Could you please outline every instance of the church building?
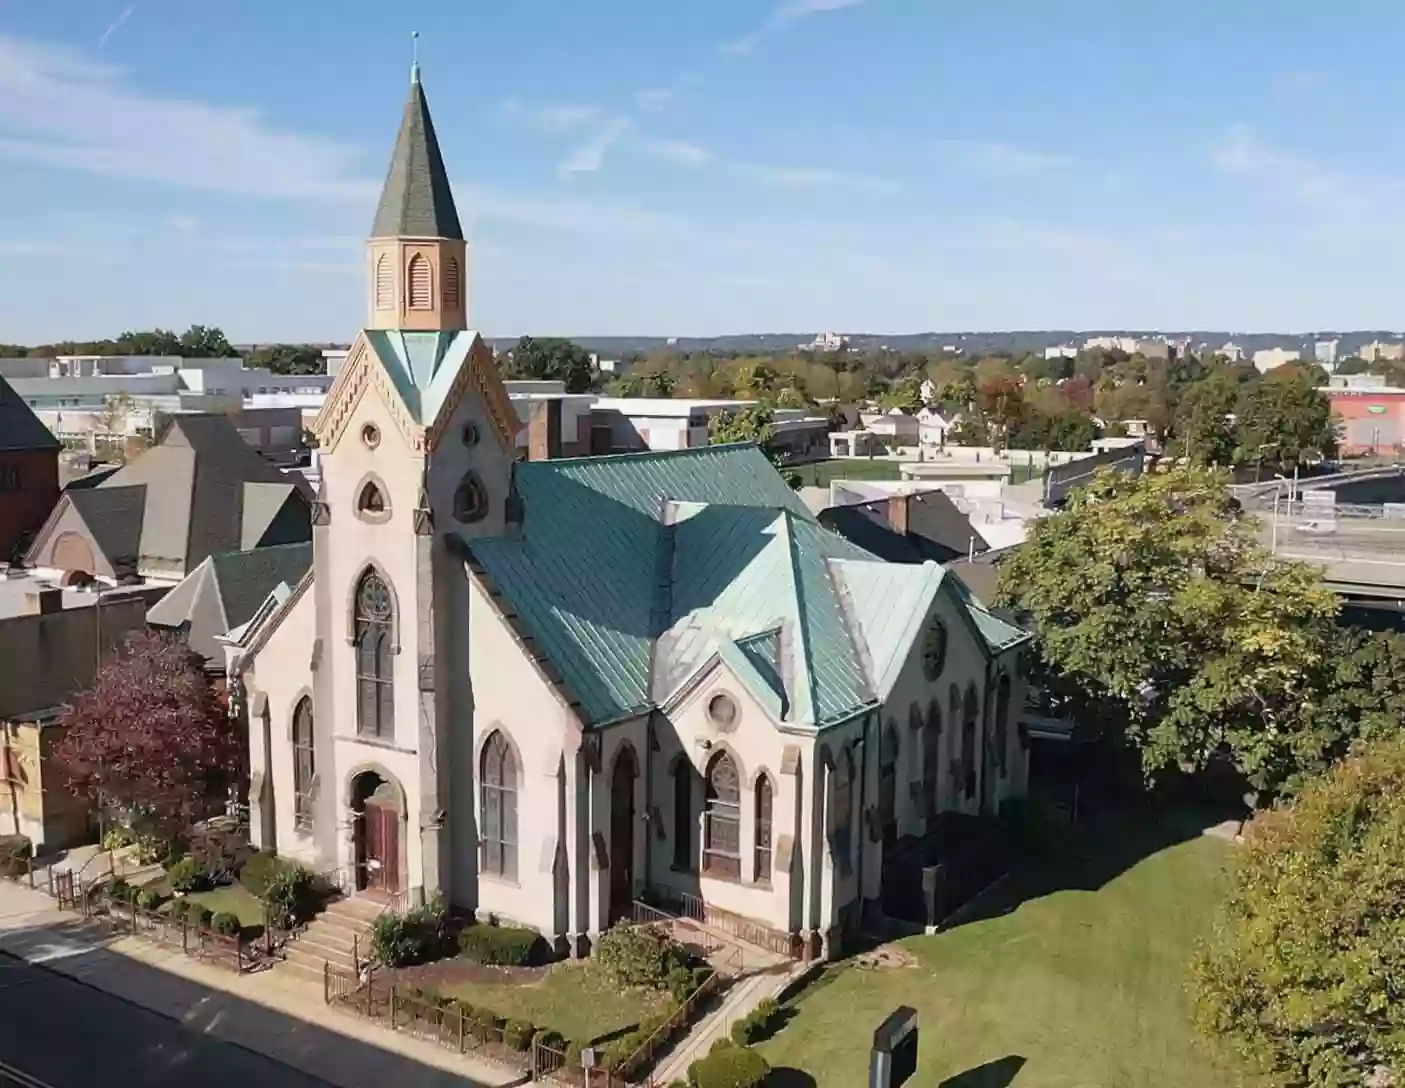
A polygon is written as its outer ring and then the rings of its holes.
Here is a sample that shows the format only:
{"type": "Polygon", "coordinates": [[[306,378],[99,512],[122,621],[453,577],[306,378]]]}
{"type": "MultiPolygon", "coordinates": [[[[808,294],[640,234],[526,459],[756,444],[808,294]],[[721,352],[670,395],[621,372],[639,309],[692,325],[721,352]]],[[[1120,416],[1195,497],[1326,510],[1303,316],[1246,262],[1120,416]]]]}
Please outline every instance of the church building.
{"type": "Polygon", "coordinates": [[[1023,701],[1024,634],[987,612],[937,563],[886,563],[821,525],[754,445],[542,461],[517,459],[518,420],[485,341],[470,327],[468,251],[417,69],[366,252],[367,318],[313,428],[322,453],[310,568],[224,639],[235,709],[248,726],[251,825],[256,844],[340,875],[355,894],[411,904],[439,895],[455,908],[536,928],[557,947],[579,955],[638,899],[682,902],[758,942],[796,955],[825,956],[863,912],[881,910],[886,858],[950,825],[947,813],[990,814],[1026,789],[1027,749],[1013,714],[1023,701]]]}

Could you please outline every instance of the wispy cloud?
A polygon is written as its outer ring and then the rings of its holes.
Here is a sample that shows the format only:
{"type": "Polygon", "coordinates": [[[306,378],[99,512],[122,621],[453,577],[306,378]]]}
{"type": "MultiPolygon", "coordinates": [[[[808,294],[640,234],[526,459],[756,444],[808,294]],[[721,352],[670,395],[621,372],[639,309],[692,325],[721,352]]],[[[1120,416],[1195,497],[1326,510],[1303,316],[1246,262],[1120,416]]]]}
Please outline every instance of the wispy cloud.
{"type": "Polygon", "coordinates": [[[567,131],[581,127],[601,118],[605,111],[599,105],[583,103],[530,104],[514,98],[503,101],[502,110],[506,116],[545,131],[567,131]]]}
{"type": "Polygon", "coordinates": [[[136,4],[126,6],[106,28],[98,40],[97,49],[102,50],[110,39],[132,16],[136,10],[136,4]]]}
{"type": "Polygon", "coordinates": [[[728,166],[736,175],[762,185],[790,189],[841,189],[874,196],[892,196],[901,191],[901,186],[885,179],[853,174],[822,167],[782,167],[750,163],[733,163],[728,166]]]}
{"type": "Polygon", "coordinates": [[[362,174],[362,149],[339,142],[273,128],[254,110],[146,95],[127,84],[121,70],[92,62],[73,50],[0,35],[0,157],[122,179],[153,182],[210,192],[256,197],[366,203],[374,200],[379,183],[362,174]]]}
{"type": "Polygon", "coordinates": [[[738,39],[725,43],[722,47],[725,52],[736,54],[749,54],[766,39],[808,17],[858,6],[866,0],[789,0],[775,9],[767,20],[754,31],[738,39]]]}
{"type": "Polygon", "coordinates": [[[571,151],[559,166],[558,173],[563,176],[585,173],[596,173],[600,171],[608,152],[630,128],[631,122],[626,117],[614,117],[604,124],[586,141],[571,151]]]}
{"type": "Polygon", "coordinates": [[[1043,174],[1067,168],[1072,165],[1073,160],[1068,156],[1019,147],[1000,142],[978,142],[958,146],[959,159],[966,168],[982,173],[1005,177],[1013,177],[1043,174]]]}
{"type": "Polygon", "coordinates": [[[662,140],[660,141],[646,141],[642,145],[647,153],[656,158],[675,165],[692,168],[704,167],[713,160],[714,156],[708,149],[686,141],[676,140],[662,140]]]}
{"type": "Polygon", "coordinates": [[[1210,161],[1221,172],[1249,177],[1280,198],[1323,215],[1336,216],[1360,214],[1387,194],[1373,191],[1372,182],[1330,170],[1312,159],[1279,150],[1267,144],[1247,125],[1240,124],[1234,126],[1210,148],[1210,161]]]}
{"type": "Polygon", "coordinates": [[[663,112],[673,101],[676,93],[673,88],[665,87],[642,89],[636,92],[634,98],[638,108],[646,112],[663,112]]]}

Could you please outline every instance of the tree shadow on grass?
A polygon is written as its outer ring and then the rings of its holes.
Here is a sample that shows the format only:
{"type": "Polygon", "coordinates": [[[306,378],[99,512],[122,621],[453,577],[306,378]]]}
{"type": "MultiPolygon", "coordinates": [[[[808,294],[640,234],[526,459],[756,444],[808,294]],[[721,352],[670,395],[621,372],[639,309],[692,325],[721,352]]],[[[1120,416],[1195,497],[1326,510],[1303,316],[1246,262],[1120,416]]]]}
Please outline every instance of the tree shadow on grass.
{"type": "Polygon", "coordinates": [[[816,1088],[817,1084],[815,1078],[808,1073],[792,1067],[781,1067],[772,1069],[765,1082],[766,1088],[816,1088]]]}
{"type": "Polygon", "coordinates": [[[1008,1088],[1026,1063],[1026,1059],[1018,1055],[1007,1056],[968,1070],[942,1081],[937,1088],[1008,1088]]]}

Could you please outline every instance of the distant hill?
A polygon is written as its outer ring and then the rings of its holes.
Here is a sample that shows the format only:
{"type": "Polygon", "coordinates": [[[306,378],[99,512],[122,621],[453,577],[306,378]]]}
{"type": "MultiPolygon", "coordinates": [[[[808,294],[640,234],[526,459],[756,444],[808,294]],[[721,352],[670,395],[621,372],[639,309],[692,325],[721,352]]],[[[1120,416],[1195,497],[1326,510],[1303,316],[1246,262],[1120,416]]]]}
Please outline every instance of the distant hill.
{"type": "MultiPolygon", "coordinates": [[[[1109,336],[1166,337],[1173,340],[1188,339],[1195,344],[1208,344],[1213,350],[1231,340],[1248,353],[1274,347],[1295,348],[1310,357],[1315,339],[1340,339],[1339,358],[1350,355],[1371,341],[1400,341],[1400,333],[1383,330],[1285,334],[1273,333],[1238,333],[1210,330],[1142,330],[1131,329],[1057,330],[934,332],[903,334],[842,332],[854,349],[871,350],[883,347],[893,351],[936,350],[952,345],[967,354],[1042,352],[1046,348],[1069,343],[1080,345],[1089,338],[1109,336]]],[[[810,343],[816,333],[763,333],[710,337],[611,337],[573,336],[569,339],[607,358],[672,350],[684,353],[708,351],[771,354],[795,349],[798,345],[810,343]]],[[[502,351],[515,345],[515,338],[491,338],[491,344],[502,351]]]]}

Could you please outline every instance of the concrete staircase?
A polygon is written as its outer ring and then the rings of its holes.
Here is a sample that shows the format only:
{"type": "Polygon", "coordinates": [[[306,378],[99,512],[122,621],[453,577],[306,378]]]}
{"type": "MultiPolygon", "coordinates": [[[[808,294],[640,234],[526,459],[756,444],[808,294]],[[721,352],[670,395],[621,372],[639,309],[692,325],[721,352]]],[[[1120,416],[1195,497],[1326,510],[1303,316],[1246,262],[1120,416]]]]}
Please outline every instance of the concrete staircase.
{"type": "Polygon", "coordinates": [[[322,981],[326,964],[343,971],[356,973],[358,966],[354,957],[358,952],[363,961],[368,956],[371,943],[370,933],[373,922],[382,911],[383,904],[362,898],[343,897],[333,901],[287,944],[285,961],[278,969],[322,981]]]}

